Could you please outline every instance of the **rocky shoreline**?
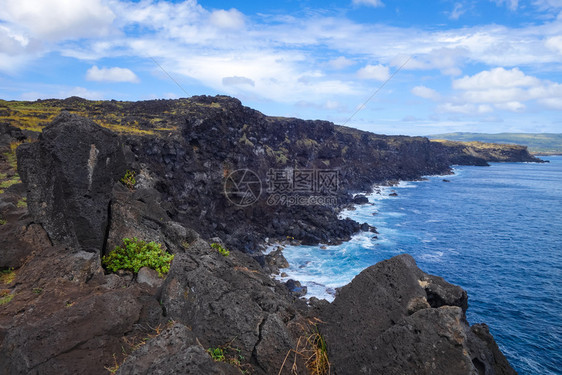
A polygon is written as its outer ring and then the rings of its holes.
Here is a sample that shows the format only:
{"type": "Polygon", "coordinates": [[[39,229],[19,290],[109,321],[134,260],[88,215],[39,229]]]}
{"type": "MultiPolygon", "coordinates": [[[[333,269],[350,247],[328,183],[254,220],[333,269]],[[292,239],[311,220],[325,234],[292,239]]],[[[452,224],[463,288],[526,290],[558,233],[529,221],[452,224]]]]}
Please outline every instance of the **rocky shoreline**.
{"type": "MultiPolygon", "coordinates": [[[[66,109],[37,134],[8,122],[1,125],[2,179],[13,180],[0,196],[0,269],[4,270],[0,282],[0,374],[110,373],[133,374],[275,374],[310,373],[311,362],[334,374],[385,373],[448,374],[515,374],[484,325],[469,326],[466,320],[467,292],[419,270],[410,256],[401,255],[368,268],[338,293],[333,303],[313,299],[308,303],[300,298],[298,288],[281,284],[268,275],[277,261],[259,251],[266,238],[314,244],[344,242],[355,232],[372,229],[354,221],[337,219],[340,208],[361,200],[352,194],[368,190],[374,182],[419,178],[424,175],[447,173],[452,160],[481,164],[482,154],[434,143],[422,137],[383,136],[340,127],[327,122],[270,118],[241,105],[236,99],[221,97],[195,97],[188,100],[128,103],[112,102],[94,103],[71,97],[65,101],[41,101],[40,105],[66,109]],[[316,191],[337,198],[337,205],[300,206],[267,204],[268,193],[248,206],[235,205],[224,192],[224,181],[233,171],[249,168],[265,181],[270,170],[336,170],[339,184],[334,191],[316,191]],[[111,274],[100,261],[126,237],[156,242],[174,256],[169,273],[162,278],[149,268],[111,274]],[[71,112],[84,107],[104,118],[118,110],[122,119],[159,118],[157,125],[146,123],[138,130],[168,129],[160,134],[121,133],[71,112]],[[19,142],[16,173],[12,146],[19,142]],[[128,170],[136,172],[134,181],[125,179],[128,170]]],[[[510,160],[537,161],[518,148],[510,160]]]]}

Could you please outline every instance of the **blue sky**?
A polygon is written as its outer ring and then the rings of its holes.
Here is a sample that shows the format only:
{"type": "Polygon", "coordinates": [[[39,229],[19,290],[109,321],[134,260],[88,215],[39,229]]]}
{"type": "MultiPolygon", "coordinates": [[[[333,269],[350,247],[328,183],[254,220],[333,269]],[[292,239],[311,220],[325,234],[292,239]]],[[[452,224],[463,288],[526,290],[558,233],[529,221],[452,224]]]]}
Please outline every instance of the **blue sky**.
{"type": "Polygon", "coordinates": [[[9,100],[59,98],[75,95],[90,99],[137,100],[223,94],[237,97],[246,105],[270,115],[327,120],[379,133],[418,135],[456,131],[499,132],[562,132],[562,0],[402,1],[381,0],[303,1],[209,1],[41,0],[0,0],[0,98],[9,100]],[[181,90],[159,67],[155,61],[182,86],[181,90]]]}

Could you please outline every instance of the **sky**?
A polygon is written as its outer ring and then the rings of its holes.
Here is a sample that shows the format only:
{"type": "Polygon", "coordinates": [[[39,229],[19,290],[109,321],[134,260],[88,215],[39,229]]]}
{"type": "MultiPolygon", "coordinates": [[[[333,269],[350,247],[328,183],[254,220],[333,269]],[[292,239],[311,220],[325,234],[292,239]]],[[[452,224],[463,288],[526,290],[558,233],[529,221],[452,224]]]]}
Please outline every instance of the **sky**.
{"type": "Polygon", "coordinates": [[[89,99],[126,100],[171,99],[196,95],[230,95],[267,115],[319,119],[383,134],[424,135],[447,132],[562,132],[562,0],[322,0],[232,1],[210,0],[162,1],[146,0],[0,0],[0,98],[7,100],[30,100],[78,96],[89,99]]]}

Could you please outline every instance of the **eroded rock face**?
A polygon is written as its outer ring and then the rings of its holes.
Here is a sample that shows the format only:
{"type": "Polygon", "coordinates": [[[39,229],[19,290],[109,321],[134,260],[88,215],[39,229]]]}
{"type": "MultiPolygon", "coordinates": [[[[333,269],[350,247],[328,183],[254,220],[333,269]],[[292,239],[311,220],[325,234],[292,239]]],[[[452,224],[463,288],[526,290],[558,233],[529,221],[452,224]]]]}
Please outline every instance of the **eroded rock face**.
{"type": "Polygon", "coordinates": [[[54,242],[64,244],[73,249],[91,252],[100,252],[103,246],[108,216],[108,206],[113,185],[122,177],[126,168],[124,155],[121,143],[117,135],[87,119],[64,112],[43,130],[38,142],[22,145],[17,149],[18,163],[18,171],[23,181],[28,184],[28,203],[29,211],[36,222],[42,224],[54,242]]]}
{"type": "Polygon", "coordinates": [[[321,317],[326,323],[321,326],[321,332],[325,335],[333,368],[336,374],[515,374],[503,355],[497,350],[492,337],[476,325],[471,329],[466,320],[467,294],[462,288],[446,283],[443,279],[426,274],[419,269],[411,256],[404,254],[379,263],[361,272],[354,280],[339,291],[334,302],[321,310],[321,317]],[[476,335],[474,329],[481,334],[476,335]]]}

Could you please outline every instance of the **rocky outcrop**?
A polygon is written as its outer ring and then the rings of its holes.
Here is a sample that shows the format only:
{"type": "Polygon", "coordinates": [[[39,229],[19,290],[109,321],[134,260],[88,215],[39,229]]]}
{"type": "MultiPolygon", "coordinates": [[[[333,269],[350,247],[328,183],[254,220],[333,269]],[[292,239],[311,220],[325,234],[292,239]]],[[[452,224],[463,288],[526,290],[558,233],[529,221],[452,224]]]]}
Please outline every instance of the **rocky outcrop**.
{"type": "Polygon", "coordinates": [[[277,372],[287,352],[296,345],[294,340],[287,331],[286,325],[298,316],[287,289],[265,275],[258,264],[247,255],[237,252],[231,252],[229,256],[223,256],[206,242],[201,240],[197,240],[188,246],[184,253],[177,254],[163,287],[161,299],[168,317],[189,326],[205,348],[229,345],[237,348],[242,356],[251,360],[258,372],[268,374],[277,372]],[[273,341],[275,350],[270,350],[273,341]]]}
{"type": "Polygon", "coordinates": [[[28,203],[29,211],[36,221],[44,226],[52,241],[66,245],[71,249],[98,252],[102,249],[108,220],[108,207],[114,183],[122,177],[126,168],[124,155],[121,142],[115,134],[84,118],[74,115],[63,113],[47,126],[39,138],[39,142],[24,144],[18,148],[18,171],[22,179],[28,186],[28,203]]]}
{"type": "Polygon", "coordinates": [[[238,369],[225,363],[213,361],[192,331],[182,324],[176,323],[152,340],[130,355],[118,369],[116,375],[138,375],[142,374],[159,375],[181,375],[185,374],[202,375],[237,375],[241,373],[238,369]]]}
{"type": "Polygon", "coordinates": [[[494,144],[472,141],[474,142],[447,141],[442,140],[433,140],[431,145],[435,153],[448,161],[449,165],[464,165],[487,166],[489,162],[535,162],[542,163],[544,161],[530,154],[526,146],[510,144],[494,144]]]}
{"type": "Polygon", "coordinates": [[[459,287],[446,283],[443,279],[426,274],[419,269],[410,255],[400,255],[370,267],[363,271],[339,291],[334,302],[321,310],[320,315],[325,323],[321,325],[321,332],[325,334],[334,374],[515,374],[505,358],[500,352],[485,326],[469,326],[466,320],[467,293],[459,287]]]}

